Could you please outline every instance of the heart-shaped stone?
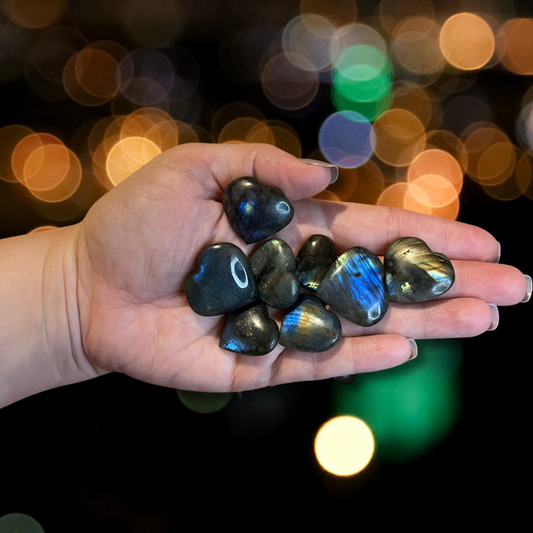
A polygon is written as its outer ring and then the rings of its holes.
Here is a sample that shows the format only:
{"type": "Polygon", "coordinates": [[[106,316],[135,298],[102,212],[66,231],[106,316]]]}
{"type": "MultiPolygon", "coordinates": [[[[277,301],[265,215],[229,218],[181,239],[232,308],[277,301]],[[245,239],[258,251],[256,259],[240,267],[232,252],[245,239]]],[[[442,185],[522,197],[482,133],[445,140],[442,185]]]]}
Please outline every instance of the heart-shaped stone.
{"type": "Polygon", "coordinates": [[[384,280],[384,267],[378,257],[371,251],[361,247],[353,247],[341,254],[325,275],[318,288],[317,295],[333,309],[341,315],[357,325],[368,327],[377,323],[385,316],[389,305],[389,300],[384,280]]]}
{"type": "Polygon", "coordinates": [[[230,313],[226,321],[219,343],[220,348],[236,353],[240,354],[256,356],[264,355],[272,351],[278,343],[279,335],[279,329],[277,324],[273,319],[269,318],[267,305],[259,301],[243,309],[230,313]]]}
{"type": "Polygon", "coordinates": [[[326,309],[325,304],[316,296],[312,294],[301,294],[295,305],[287,312],[282,321],[280,331],[279,343],[287,348],[308,352],[323,352],[330,349],[341,339],[342,333],[340,320],[334,313],[326,309]]]}
{"type": "Polygon", "coordinates": [[[299,295],[300,285],[295,273],[296,261],[292,250],[286,242],[280,239],[274,238],[267,241],[257,249],[250,259],[250,265],[254,275],[260,299],[270,306],[279,309],[285,309],[291,307],[296,301],[299,295]]]}
{"type": "Polygon", "coordinates": [[[247,244],[254,243],[269,238],[287,225],[292,219],[294,215],[294,208],[282,191],[276,188],[266,188],[259,181],[252,177],[241,177],[231,182],[224,191],[222,199],[223,207],[230,223],[236,234],[240,236],[247,244]]]}
{"type": "Polygon", "coordinates": [[[309,237],[304,243],[297,254],[296,261],[296,274],[302,286],[307,289],[316,292],[321,281],[331,266],[337,258],[337,250],[335,242],[325,235],[317,234],[309,237]]]}
{"type": "Polygon", "coordinates": [[[230,243],[217,243],[206,248],[200,255],[198,259],[199,268],[188,277],[185,284],[185,294],[191,308],[198,314],[204,316],[213,316],[238,310],[257,300],[258,294],[253,274],[246,256],[238,247],[230,243]]]}
{"type": "Polygon", "coordinates": [[[455,279],[455,273],[451,261],[443,254],[432,251],[425,242],[418,238],[412,237],[402,237],[390,244],[385,253],[384,262],[386,277],[386,284],[390,299],[399,302],[421,302],[431,300],[443,294],[451,288],[455,279]]]}

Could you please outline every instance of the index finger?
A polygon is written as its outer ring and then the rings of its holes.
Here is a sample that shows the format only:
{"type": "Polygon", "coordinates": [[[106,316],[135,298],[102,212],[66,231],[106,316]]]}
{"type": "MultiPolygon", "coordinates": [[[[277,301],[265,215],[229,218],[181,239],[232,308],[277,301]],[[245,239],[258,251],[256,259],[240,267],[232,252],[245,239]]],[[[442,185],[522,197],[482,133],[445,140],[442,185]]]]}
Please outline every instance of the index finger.
{"type": "Polygon", "coordinates": [[[379,255],[383,255],[388,245],[399,237],[416,237],[424,241],[433,251],[445,254],[451,259],[492,262],[498,262],[500,255],[500,245],[496,239],[484,229],[461,222],[421,214],[392,207],[314,200],[309,202],[320,202],[315,206],[325,213],[328,228],[332,233],[339,249],[344,250],[358,245],[367,248],[379,255]]]}

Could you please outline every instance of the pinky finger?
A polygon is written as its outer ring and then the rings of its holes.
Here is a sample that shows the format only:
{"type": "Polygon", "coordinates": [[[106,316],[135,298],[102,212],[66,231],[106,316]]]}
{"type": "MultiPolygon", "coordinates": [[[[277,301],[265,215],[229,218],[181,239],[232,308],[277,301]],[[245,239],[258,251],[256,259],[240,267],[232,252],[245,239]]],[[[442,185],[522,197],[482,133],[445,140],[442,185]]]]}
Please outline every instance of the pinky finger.
{"type": "Polygon", "coordinates": [[[388,369],[402,364],[417,356],[417,347],[415,342],[400,335],[392,334],[384,334],[359,337],[343,337],[335,347],[327,352],[321,353],[305,353],[292,350],[285,350],[275,361],[270,385],[275,385],[299,381],[311,381],[388,369]]]}

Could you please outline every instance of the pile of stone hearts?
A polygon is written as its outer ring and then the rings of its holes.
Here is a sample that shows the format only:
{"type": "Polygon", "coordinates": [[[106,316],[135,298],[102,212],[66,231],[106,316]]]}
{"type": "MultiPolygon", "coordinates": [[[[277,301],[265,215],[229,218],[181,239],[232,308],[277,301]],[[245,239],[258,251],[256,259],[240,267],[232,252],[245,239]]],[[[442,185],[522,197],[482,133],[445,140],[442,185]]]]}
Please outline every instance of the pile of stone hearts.
{"type": "Polygon", "coordinates": [[[250,176],[232,181],[223,193],[223,208],[234,231],[248,244],[268,239],[248,259],[240,248],[230,243],[216,243],[205,249],[198,258],[198,269],[187,278],[185,286],[186,297],[192,309],[201,316],[228,315],[219,343],[220,348],[244,355],[264,355],[273,350],[278,343],[287,348],[308,352],[323,352],[333,347],[342,337],[341,323],[335,312],[357,325],[368,327],[378,323],[386,314],[390,301],[405,302],[419,302],[434,299],[452,287],[455,276],[451,261],[442,254],[431,251],[423,241],[414,237],[403,237],[388,245],[383,262],[370,250],[356,246],[337,256],[337,245],[326,235],[312,235],[304,243],[296,256],[288,244],[279,238],[270,238],[292,220],[294,213],[292,204],[279,189],[266,187],[250,176]],[[286,310],[280,328],[269,316],[268,307],[286,310]]]}

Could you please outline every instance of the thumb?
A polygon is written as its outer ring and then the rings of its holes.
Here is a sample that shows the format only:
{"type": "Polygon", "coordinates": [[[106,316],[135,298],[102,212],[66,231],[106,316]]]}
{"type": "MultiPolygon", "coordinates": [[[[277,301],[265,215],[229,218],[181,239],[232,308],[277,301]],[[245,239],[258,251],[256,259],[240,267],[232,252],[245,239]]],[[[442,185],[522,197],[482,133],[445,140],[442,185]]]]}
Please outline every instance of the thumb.
{"type": "Polygon", "coordinates": [[[180,145],[161,154],[157,159],[165,159],[165,164],[188,173],[189,177],[201,180],[207,198],[220,200],[223,191],[232,180],[245,176],[255,177],[266,186],[279,188],[292,201],[311,197],[322,191],[338,177],[338,168],[334,165],[316,160],[300,159],[272,145],[255,143],[225,144],[209,144],[191,143],[184,145],[180,145]],[[198,172],[199,166],[210,172],[198,172]]]}

